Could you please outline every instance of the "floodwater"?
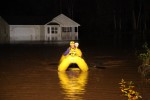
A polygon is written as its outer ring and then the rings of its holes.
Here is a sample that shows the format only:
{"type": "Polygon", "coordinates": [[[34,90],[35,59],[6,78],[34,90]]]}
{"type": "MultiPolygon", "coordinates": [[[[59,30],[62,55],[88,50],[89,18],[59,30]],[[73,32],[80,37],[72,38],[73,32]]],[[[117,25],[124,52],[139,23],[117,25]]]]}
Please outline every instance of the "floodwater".
{"type": "Polygon", "coordinates": [[[83,53],[85,60],[89,66],[89,71],[87,72],[72,71],[62,72],[57,71],[58,62],[62,54],[67,47],[66,45],[50,45],[46,44],[42,45],[36,45],[1,45],[0,49],[0,100],[127,100],[127,98],[123,96],[121,92],[119,86],[120,88],[119,82],[123,79],[126,81],[133,81],[136,88],[143,98],[142,100],[150,100],[150,84],[142,78],[138,71],[138,64],[133,52],[129,50],[117,49],[112,49],[108,48],[106,49],[94,47],[90,47],[82,46],[80,47],[83,53]]]}

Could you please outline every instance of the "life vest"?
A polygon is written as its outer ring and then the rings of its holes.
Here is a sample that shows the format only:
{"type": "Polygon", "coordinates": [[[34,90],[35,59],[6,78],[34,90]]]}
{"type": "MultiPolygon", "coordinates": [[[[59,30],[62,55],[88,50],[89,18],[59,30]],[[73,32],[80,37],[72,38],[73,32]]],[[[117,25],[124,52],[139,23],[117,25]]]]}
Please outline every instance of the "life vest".
{"type": "Polygon", "coordinates": [[[70,48],[69,55],[74,56],[76,55],[76,48],[70,48]]]}
{"type": "Polygon", "coordinates": [[[80,49],[79,48],[75,48],[74,50],[74,48],[70,48],[69,56],[70,55],[75,56],[76,55],[81,57],[82,55],[82,53],[80,49]]]}

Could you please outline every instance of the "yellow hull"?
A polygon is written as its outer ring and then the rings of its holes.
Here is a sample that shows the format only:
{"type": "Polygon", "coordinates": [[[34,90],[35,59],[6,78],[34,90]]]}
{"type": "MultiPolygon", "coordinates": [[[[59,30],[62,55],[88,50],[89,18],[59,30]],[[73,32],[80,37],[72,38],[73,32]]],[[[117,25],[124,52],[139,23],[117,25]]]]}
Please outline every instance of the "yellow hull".
{"type": "Polygon", "coordinates": [[[60,63],[64,60],[65,56],[63,55],[62,55],[59,62],[60,63]]]}
{"type": "Polygon", "coordinates": [[[66,71],[68,68],[70,64],[77,64],[80,70],[83,71],[88,71],[88,66],[84,60],[84,59],[78,56],[77,56],[67,55],[69,56],[64,57],[66,56],[62,56],[60,62],[59,66],[58,67],[58,71],[66,71]]]}

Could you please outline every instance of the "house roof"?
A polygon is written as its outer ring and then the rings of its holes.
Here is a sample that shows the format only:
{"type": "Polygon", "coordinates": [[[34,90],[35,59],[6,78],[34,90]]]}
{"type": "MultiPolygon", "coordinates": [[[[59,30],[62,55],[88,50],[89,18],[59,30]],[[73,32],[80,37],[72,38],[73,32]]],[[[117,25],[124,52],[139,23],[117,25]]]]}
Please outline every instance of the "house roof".
{"type": "Polygon", "coordinates": [[[62,26],[80,26],[80,24],[79,24],[68,17],[63,14],[61,14],[57,16],[50,21],[51,22],[46,23],[46,25],[53,23],[57,23],[62,26]]]}

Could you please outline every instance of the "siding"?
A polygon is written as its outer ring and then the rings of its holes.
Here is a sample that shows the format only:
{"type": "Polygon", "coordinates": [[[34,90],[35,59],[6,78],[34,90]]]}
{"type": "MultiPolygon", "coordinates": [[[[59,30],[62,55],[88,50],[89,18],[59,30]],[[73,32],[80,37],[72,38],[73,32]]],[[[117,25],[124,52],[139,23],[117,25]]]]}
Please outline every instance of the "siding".
{"type": "Polygon", "coordinates": [[[10,40],[11,42],[16,41],[40,41],[42,36],[41,35],[42,30],[42,26],[38,25],[10,25],[10,40]]]}

